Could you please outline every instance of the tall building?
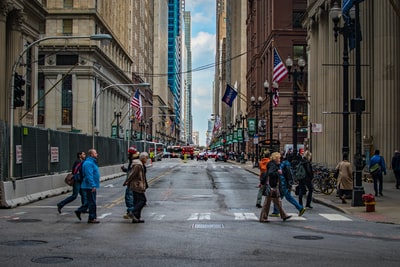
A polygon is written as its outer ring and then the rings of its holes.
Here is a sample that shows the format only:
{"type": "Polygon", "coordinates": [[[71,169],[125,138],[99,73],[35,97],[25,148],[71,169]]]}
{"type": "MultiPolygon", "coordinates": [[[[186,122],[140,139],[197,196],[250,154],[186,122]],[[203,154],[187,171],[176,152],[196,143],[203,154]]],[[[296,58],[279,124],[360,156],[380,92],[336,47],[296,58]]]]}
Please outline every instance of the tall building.
{"type": "Polygon", "coordinates": [[[249,0],[247,11],[247,97],[248,117],[255,119],[258,112],[259,125],[256,125],[259,138],[259,146],[260,150],[269,148],[269,144],[267,140],[271,139],[279,141],[281,150],[287,145],[293,144],[293,138],[296,138],[298,144],[303,144],[307,136],[308,125],[307,112],[307,94],[303,88],[296,96],[293,89],[293,78],[289,80],[288,76],[279,83],[279,102],[277,106],[273,106],[270,92],[272,85],[274,65],[274,49],[277,50],[284,64],[289,55],[296,62],[301,58],[306,58],[306,30],[302,27],[301,20],[306,10],[307,0],[279,0],[263,1],[249,0]],[[252,95],[257,102],[258,97],[262,97],[261,107],[257,110],[251,103],[252,95]],[[296,117],[294,115],[293,104],[297,107],[296,117]],[[269,88],[264,88],[266,80],[269,84],[269,88]],[[272,128],[270,123],[272,120],[272,128]]]}
{"type": "Polygon", "coordinates": [[[182,71],[182,6],[182,0],[169,0],[168,5],[168,86],[172,93],[174,100],[174,120],[172,123],[173,134],[175,137],[175,141],[177,144],[180,140],[181,134],[181,129],[180,129],[182,120],[181,113],[181,107],[182,95],[181,91],[182,83],[182,79],[181,75],[182,71]]]}
{"type": "MultiPolygon", "coordinates": [[[[400,5],[398,1],[359,1],[361,42],[360,43],[360,66],[358,70],[356,58],[357,47],[353,49],[348,49],[349,60],[348,77],[348,107],[349,111],[347,132],[344,121],[345,95],[344,45],[344,39],[342,33],[335,37],[333,29],[335,25],[330,15],[335,1],[309,1],[304,23],[308,36],[308,74],[309,84],[308,91],[310,103],[310,123],[321,125],[318,132],[310,135],[313,160],[324,163],[329,166],[333,166],[342,159],[343,140],[348,134],[350,159],[352,163],[356,163],[352,155],[356,155],[356,148],[361,145],[361,153],[367,164],[374,149],[379,149],[386,160],[388,166],[394,150],[400,150],[400,119],[399,115],[400,85],[399,67],[400,57],[400,5]],[[365,109],[359,120],[351,107],[353,99],[363,99],[365,103],[365,109]],[[359,121],[361,127],[356,125],[359,121]]],[[[342,28],[345,24],[341,19],[337,26],[342,28]]],[[[343,1],[337,1],[339,9],[343,1]]]]}
{"type": "Polygon", "coordinates": [[[190,11],[184,11],[184,50],[185,52],[183,57],[184,61],[184,69],[183,73],[184,85],[183,84],[184,92],[184,110],[183,108],[184,113],[183,117],[184,125],[184,138],[185,142],[189,144],[193,143],[192,136],[193,136],[192,99],[192,64],[191,41],[191,15],[190,11]]]}

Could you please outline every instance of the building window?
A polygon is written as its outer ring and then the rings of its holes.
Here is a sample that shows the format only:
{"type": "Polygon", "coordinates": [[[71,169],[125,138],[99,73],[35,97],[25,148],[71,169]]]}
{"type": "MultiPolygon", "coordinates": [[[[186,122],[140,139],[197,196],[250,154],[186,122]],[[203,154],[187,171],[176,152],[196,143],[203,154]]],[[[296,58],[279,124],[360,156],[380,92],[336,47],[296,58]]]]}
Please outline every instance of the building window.
{"type": "Polygon", "coordinates": [[[45,103],[44,99],[45,89],[44,82],[45,82],[43,73],[38,73],[38,100],[37,119],[37,124],[40,125],[44,125],[45,123],[45,103]]]}
{"type": "Polygon", "coordinates": [[[68,36],[72,35],[73,21],[72,19],[63,19],[63,33],[64,35],[68,35],[68,36]]]}
{"type": "Polygon", "coordinates": [[[56,65],[73,65],[77,64],[79,59],[78,55],[57,55],[56,58],[56,65]]]}
{"type": "Polygon", "coordinates": [[[302,26],[302,21],[304,14],[304,12],[302,11],[293,11],[292,17],[293,21],[292,23],[293,29],[300,29],[304,28],[302,26]]]}
{"type": "Polygon", "coordinates": [[[73,0],[64,0],[64,8],[73,8],[73,0]]]}
{"type": "Polygon", "coordinates": [[[293,60],[296,61],[301,57],[304,59],[306,59],[305,54],[306,56],[306,46],[304,45],[294,45],[293,48],[293,60]]]}
{"type": "MultiPolygon", "coordinates": [[[[28,111],[32,106],[32,98],[31,100],[32,87],[32,47],[28,49],[26,56],[26,75],[25,79],[26,83],[25,88],[25,106],[28,111]]],[[[26,44],[29,46],[29,43],[26,44]]]]}
{"type": "Polygon", "coordinates": [[[67,75],[63,77],[62,86],[62,125],[71,125],[72,128],[72,100],[73,95],[72,94],[72,75],[67,75]]]}

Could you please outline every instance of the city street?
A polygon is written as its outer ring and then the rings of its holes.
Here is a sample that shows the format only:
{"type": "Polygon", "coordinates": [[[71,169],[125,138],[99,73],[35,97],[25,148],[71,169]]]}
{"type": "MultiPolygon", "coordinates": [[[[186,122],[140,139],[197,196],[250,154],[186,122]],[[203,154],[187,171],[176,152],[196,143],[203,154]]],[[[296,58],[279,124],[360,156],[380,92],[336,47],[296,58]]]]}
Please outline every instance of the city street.
{"type": "Polygon", "coordinates": [[[72,212],[79,206],[79,199],[64,207],[60,215],[55,204],[71,193],[49,198],[12,209],[0,209],[0,256],[1,266],[264,266],[296,266],[300,265],[315,266],[397,266],[400,262],[397,251],[400,244],[399,225],[369,222],[317,203],[301,217],[297,217],[297,210],[284,199],[283,207],[293,217],[285,222],[278,218],[270,217],[271,223],[262,223],[258,221],[260,209],[256,208],[258,177],[238,164],[221,162],[172,159],[164,159],[148,169],[149,188],[146,193],[148,202],[141,214],[146,223],[134,224],[123,218],[125,211],[123,180],[125,176],[103,182],[97,194],[99,224],[87,224],[87,215],[83,214],[80,222],[72,212]]]}

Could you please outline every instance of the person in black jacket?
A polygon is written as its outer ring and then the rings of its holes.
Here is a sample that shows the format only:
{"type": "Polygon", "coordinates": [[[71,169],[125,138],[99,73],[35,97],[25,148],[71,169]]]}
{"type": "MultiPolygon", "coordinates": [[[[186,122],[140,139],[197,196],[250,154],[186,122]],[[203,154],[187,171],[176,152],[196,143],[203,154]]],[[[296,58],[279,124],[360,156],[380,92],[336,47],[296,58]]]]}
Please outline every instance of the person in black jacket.
{"type": "Polygon", "coordinates": [[[392,159],[392,168],[395,175],[396,181],[396,189],[400,189],[400,152],[396,150],[392,159]]]}
{"type": "Polygon", "coordinates": [[[281,159],[281,155],[278,151],[271,154],[271,161],[267,164],[266,186],[265,184],[266,190],[264,204],[262,208],[260,216],[259,221],[267,223],[269,222],[268,217],[270,207],[272,201],[278,209],[281,217],[283,221],[285,221],[290,218],[283,209],[282,206],[279,187],[280,187],[280,181],[282,173],[282,170],[279,168],[281,159]]]}
{"type": "MultiPolygon", "coordinates": [[[[84,193],[81,189],[81,182],[83,181],[79,181],[75,180],[73,186],[72,195],[63,200],[57,204],[57,209],[60,214],[62,213],[62,208],[67,204],[73,201],[77,198],[79,193],[81,196],[81,204],[84,205],[86,201],[86,198],[84,193]]],[[[80,175],[81,165],[85,159],[87,154],[83,151],[81,151],[77,153],[77,159],[73,164],[72,169],[72,173],[75,177],[75,175],[80,175]]]]}
{"type": "Polygon", "coordinates": [[[299,164],[303,164],[304,167],[306,172],[306,176],[304,180],[299,180],[299,204],[303,206],[303,195],[305,195],[307,190],[308,191],[306,199],[306,208],[312,209],[313,208],[311,205],[313,189],[312,181],[313,177],[313,171],[311,163],[312,156],[311,152],[307,151],[306,151],[302,159],[299,164]]]}

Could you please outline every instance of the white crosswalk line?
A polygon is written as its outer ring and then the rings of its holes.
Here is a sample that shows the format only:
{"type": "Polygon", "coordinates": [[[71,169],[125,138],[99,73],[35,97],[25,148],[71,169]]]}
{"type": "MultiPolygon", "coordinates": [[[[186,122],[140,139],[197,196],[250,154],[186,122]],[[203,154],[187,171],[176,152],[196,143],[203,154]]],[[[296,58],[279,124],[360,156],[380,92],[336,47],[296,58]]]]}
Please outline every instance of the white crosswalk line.
{"type": "Polygon", "coordinates": [[[198,213],[192,213],[191,216],[186,220],[197,220],[198,218],[198,213]]]}
{"type": "Polygon", "coordinates": [[[192,213],[188,219],[186,220],[211,220],[211,213],[192,213]]]}
{"type": "Polygon", "coordinates": [[[338,214],[318,214],[321,216],[331,221],[352,221],[352,220],[342,215],[338,214]]]}
{"type": "Polygon", "coordinates": [[[307,219],[304,217],[299,217],[297,213],[288,213],[286,214],[292,216],[289,220],[305,221],[307,219]]]}
{"type": "Polygon", "coordinates": [[[234,213],[234,219],[237,220],[258,220],[258,217],[253,213],[234,213]]]}

